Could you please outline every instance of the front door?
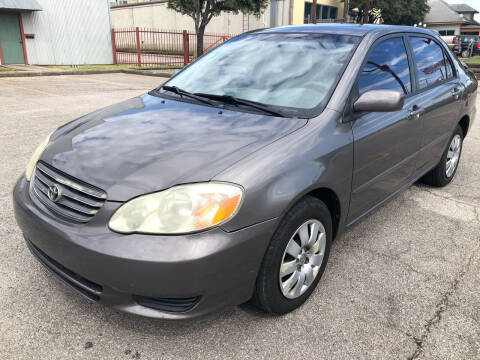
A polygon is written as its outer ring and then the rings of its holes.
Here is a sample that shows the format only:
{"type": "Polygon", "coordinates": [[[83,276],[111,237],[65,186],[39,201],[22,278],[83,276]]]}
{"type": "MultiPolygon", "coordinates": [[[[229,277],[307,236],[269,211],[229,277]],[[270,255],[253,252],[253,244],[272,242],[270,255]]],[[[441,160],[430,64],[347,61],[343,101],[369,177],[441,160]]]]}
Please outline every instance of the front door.
{"type": "Polygon", "coordinates": [[[19,20],[19,16],[15,14],[0,14],[0,44],[5,64],[24,64],[24,58],[22,42],[20,28],[19,20]]]}
{"type": "Polygon", "coordinates": [[[393,194],[410,180],[416,165],[418,151],[420,146],[422,132],[420,116],[416,115],[416,96],[412,94],[412,81],[413,77],[410,70],[411,64],[407,55],[405,37],[397,36],[381,40],[373,45],[373,49],[368,56],[354,90],[356,94],[355,98],[370,90],[393,90],[402,93],[406,96],[404,108],[394,112],[357,113],[352,126],[354,141],[354,163],[351,200],[348,218],[348,222],[352,223],[393,194]]]}

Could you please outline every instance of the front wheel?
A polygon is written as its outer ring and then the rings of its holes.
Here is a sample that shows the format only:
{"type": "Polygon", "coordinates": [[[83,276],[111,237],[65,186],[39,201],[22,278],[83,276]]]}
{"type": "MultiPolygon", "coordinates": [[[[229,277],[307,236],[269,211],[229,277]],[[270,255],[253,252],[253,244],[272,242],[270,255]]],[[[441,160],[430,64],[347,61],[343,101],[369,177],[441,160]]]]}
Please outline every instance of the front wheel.
{"type": "Polygon", "coordinates": [[[253,302],[259,309],[272,314],[285,314],[302,305],[314,290],[318,283],[325,269],[329,254],[332,238],[332,222],[330,213],[324,202],[312,197],[305,197],[296,204],[283,218],[273,236],[265,255],[257,278],[253,302]]]}
{"type": "Polygon", "coordinates": [[[451,182],[456,172],[460,160],[463,142],[463,130],[458,124],[450,140],[449,144],[442,157],[438,165],[421,179],[426,184],[437,187],[443,187],[451,182]]]}

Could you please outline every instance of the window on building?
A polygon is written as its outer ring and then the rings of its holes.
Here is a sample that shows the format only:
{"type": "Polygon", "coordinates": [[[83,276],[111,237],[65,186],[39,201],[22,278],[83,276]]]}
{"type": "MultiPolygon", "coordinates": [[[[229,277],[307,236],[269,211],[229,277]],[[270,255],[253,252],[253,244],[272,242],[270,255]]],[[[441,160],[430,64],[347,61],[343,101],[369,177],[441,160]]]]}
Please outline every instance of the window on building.
{"type": "Polygon", "coordinates": [[[440,30],[438,31],[440,36],[454,36],[455,34],[455,30],[440,30]]]}
{"type": "Polygon", "coordinates": [[[337,13],[338,9],[337,7],[327,6],[322,6],[321,17],[318,18],[321,19],[336,19],[337,17],[337,13]]]}
{"type": "Polygon", "coordinates": [[[411,85],[410,72],[407,54],[403,39],[399,37],[385,40],[376,46],[369,56],[367,61],[362,70],[359,81],[359,95],[371,90],[393,90],[406,94],[411,92],[411,85]]]}
{"type": "MultiPolygon", "coordinates": [[[[321,20],[336,19],[338,15],[338,7],[317,4],[316,13],[317,20],[321,20]]],[[[312,23],[312,2],[305,2],[304,13],[304,23],[312,23]]]]}
{"type": "Polygon", "coordinates": [[[444,56],[444,52],[440,46],[436,42],[429,38],[419,37],[409,37],[409,39],[417,66],[417,75],[419,83],[419,88],[422,89],[444,80],[447,78],[447,62],[444,56]]]}

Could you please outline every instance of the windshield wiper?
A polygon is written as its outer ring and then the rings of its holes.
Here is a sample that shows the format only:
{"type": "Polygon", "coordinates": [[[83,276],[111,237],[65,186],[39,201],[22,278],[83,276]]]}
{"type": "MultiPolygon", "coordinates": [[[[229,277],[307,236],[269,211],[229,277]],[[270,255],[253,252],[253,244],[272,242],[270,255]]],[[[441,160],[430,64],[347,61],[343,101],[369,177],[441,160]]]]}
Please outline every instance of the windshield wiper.
{"type": "Polygon", "coordinates": [[[218,101],[235,105],[245,105],[257,109],[275,116],[281,117],[285,117],[285,115],[277,111],[270,109],[269,105],[249,100],[239,98],[229,95],[222,95],[203,93],[194,93],[194,95],[201,97],[210,99],[218,101]]]}
{"type": "Polygon", "coordinates": [[[210,101],[206,100],[204,97],[198,96],[187,91],[177,87],[178,86],[173,86],[163,85],[165,86],[161,86],[161,89],[180,95],[181,97],[183,96],[195,99],[196,100],[207,104],[213,106],[214,104],[210,101]]]}

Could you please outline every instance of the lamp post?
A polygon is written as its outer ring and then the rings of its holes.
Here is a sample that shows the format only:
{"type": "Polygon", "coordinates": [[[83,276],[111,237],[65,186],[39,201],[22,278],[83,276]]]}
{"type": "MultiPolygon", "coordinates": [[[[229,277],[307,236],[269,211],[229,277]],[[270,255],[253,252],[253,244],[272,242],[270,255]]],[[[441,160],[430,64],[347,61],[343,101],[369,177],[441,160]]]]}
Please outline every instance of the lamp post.
{"type": "Polygon", "coordinates": [[[315,24],[316,24],[317,20],[316,7],[317,9],[317,0],[312,0],[312,23],[315,24]]]}

